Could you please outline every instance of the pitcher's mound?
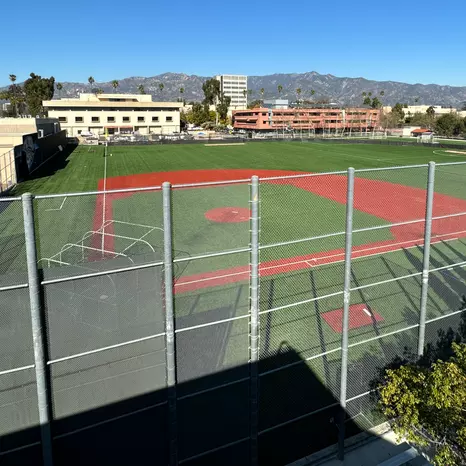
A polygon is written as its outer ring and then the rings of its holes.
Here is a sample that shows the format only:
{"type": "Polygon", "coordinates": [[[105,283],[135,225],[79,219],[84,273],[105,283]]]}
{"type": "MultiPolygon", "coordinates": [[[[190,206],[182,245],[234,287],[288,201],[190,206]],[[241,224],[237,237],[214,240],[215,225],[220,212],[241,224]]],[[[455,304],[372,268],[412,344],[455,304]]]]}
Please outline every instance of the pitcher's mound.
{"type": "Polygon", "coordinates": [[[205,218],[211,221],[219,223],[234,223],[245,222],[249,221],[250,217],[250,210],[246,208],[240,207],[223,207],[210,210],[205,213],[205,218]]]}

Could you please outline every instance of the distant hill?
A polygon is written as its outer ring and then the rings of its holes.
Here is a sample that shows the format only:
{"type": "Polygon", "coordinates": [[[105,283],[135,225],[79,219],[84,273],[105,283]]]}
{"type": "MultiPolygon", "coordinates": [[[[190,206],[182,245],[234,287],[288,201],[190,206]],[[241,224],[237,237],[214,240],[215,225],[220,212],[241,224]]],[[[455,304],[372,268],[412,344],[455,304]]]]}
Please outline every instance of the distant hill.
{"type": "MultiPolygon", "coordinates": [[[[458,107],[463,105],[466,101],[466,87],[458,87],[433,84],[426,85],[420,84],[409,84],[391,81],[376,81],[359,78],[337,77],[330,74],[323,75],[316,72],[278,74],[260,76],[248,76],[248,86],[252,91],[251,100],[260,98],[259,89],[264,88],[264,98],[278,98],[279,94],[277,88],[278,84],[284,87],[280,97],[296,100],[296,88],[302,88],[301,99],[311,99],[311,90],[316,91],[311,100],[328,99],[332,102],[344,105],[360,105],[362,101],[361,93],[366,92],[371,92],[375,95],[383,91],[385,96],[379,97],[385,105],[392,105],[398,102],[412,104],[417,103],[458,107]]],[[[175,100],[180,97],[179,88],[184,88],[183,98],[187,101],[199,101],[203,99],[202,84],[208,77],[169,72],[151,77],[130,77],[119,80],[118,92],[129,93],[138,93],[137,87],[142,84],[147,92],[153,95],[155,100],[175,100]],[[160,92],[159,83],[164,83],[164,89],[160,92]]],[[[75,97],[81,92],[90,92],[89,85],[85,83],[63,82],[61,97],[75,97]]],[[[101,88],[106,92],[114,92],[110,82],[98,82],[93,86],[101,88]]]]}

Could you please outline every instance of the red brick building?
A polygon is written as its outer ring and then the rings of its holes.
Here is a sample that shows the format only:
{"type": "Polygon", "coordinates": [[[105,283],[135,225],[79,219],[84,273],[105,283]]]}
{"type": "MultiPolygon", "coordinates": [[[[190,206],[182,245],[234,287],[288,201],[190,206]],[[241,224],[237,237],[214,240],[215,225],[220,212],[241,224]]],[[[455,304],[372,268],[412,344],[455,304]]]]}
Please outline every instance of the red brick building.
{"type": "Polygon", "coordinates": [[[279,109],[256,108],[252,109],[232,111],[232,118],[234,129],[260,132],[290,130],[313,130],[317,132],[323,132],[324,130],[330,132],[345,130],[350,131],[371,131],[380,127],[380,121],[381,111],[377,109],[359,108],[348,108],[344,109],[336,108],[295,108],[279,109]]]}

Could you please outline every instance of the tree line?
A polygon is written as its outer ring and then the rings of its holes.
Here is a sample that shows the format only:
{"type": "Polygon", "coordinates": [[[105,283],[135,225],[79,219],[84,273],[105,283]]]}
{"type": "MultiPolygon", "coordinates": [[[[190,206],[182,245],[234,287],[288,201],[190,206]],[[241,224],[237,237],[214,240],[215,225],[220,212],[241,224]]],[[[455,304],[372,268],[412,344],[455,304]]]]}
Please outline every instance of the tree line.
{"type": "Polygon", "coordinates": [[[44,78],[32,72],[29,78],[21,85],[16,84],[17,77],[13,74],[8,75],[11,84],[6,91],[0,92],[0,100],[8,100],[10,104],[5,116],[17,117],[23,115],[43,116],[45,113],[42,103],[45,100],[50,100],[54,97],[55,83],[55,79],[53,76],[49,78],[44,78]]]}

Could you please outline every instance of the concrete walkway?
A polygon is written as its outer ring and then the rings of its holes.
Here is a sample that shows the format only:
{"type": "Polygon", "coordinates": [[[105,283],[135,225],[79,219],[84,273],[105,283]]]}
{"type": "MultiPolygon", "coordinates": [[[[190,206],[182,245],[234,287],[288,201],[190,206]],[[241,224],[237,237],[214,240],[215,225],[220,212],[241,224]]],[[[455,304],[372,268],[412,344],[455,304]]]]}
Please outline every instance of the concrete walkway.
{"type": "Polygon", "coordinates": [[[344,461],[337,460],[334,453],[331,457],[324,458],[314,455],[304,458],[293,463],[288,466],[399,466],[403,465],[416,466],[426,466],[430,464],[414,449],[406,443],[397,444],[395,435],[391,430],[382,434],[378,437],[373,437],[349,447],[348,446],[344,461]]]}

